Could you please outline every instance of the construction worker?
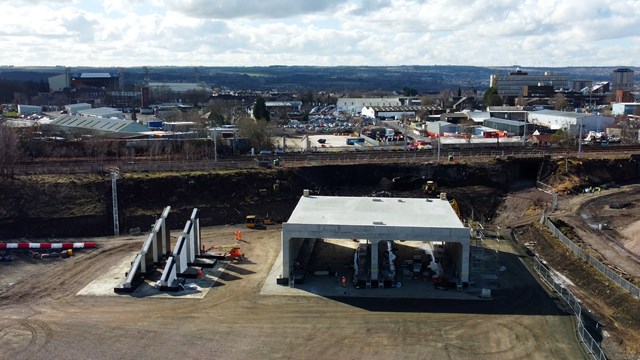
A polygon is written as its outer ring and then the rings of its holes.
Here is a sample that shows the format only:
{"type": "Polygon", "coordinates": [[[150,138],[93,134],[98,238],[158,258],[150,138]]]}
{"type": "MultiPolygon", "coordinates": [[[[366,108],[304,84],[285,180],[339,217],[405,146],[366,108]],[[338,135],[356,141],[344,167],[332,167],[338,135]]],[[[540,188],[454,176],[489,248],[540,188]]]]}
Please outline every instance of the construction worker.
{"type": "Polygon", "coordinates": [[[346,286],[346,276],[342,276],[341,280],[341,284],[344,289],[346,286]]]}

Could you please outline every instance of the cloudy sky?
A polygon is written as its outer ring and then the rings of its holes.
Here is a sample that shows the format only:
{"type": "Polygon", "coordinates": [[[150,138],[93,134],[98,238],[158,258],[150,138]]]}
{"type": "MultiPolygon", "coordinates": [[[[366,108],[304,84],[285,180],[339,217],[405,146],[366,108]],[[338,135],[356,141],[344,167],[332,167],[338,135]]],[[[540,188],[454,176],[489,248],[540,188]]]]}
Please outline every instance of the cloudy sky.
{"type": "Polygon", "coordinates": [[[0,30],[0,65],[133,66],[174,65],[178,66],[348,65],[477,65],[486,66],[519,64],[525,66],[640,66],[640,0],[300,0],[0,0],[2,23],[0,30]]]}

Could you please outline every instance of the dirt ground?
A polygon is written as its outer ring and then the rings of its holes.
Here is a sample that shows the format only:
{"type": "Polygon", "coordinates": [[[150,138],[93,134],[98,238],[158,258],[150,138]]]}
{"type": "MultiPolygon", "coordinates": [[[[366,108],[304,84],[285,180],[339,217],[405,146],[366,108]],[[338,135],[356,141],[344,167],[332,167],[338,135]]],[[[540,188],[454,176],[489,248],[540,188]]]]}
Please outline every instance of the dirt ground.
{"type": "MultiPolygon", "coordinates": [[[[580,299],[591,318],[586,320],[593,325],[597,322],[602,341],[601,345],[610,359],[638,359],[640,339],[640,302],[605,277],[591,266],[580,260],[574,255],[541,224],[514,226],[518,241],[533,246],[536,254],[568,279],[568,287],[580,299]]],[[[617,268],[628,280],[638,282],[640,271],[640,264],[638,260],[638,220],[640,209],[634,205],[640,197],[640,185],[628,185],[622,187],[603,190],[603,192],[559,197],[558,209],[549,215],[566,235],[588,252],[613,268],[617,268]],[[603,228],[598,224],[607,224],[603,228]]],[[[512,206],[511,209],[520,209],[522,213],[535,211],[535,201],[526,201],[517,206],[512,206]]],[[[502,213],[497,220],[513,221],[513,224],[518,224],[518,213],[513,211],[508,214],[502,213]]],[[[516,203],[525,197],[535,198],[529,190],[523,194],[519,193],[506,201],[516,203]]]]}
{"type": "Polygon", "coordinates": [[[618,188],[608,189],[598,193],[592,193],[574,196],[560,197],[558,212],[549,214],[553,218],[559,218],[571,227],[568,236],[573,232],[578,239],[586,244],[602,256],[605,261],[617,267],[634,278],[640,278],[640,219],[640,206],[636,205],[640,197],[640,185],[628,185],[618,188]]]}
{"type": "Polygon", "coordinates": [[[20,258],[12,263],[0,263],[0,359],[120,359],[124,358],[305,359],[354,359],[375,358],[398,359],[576,359],[585,357],[575,337],[572,318],[558,309],[553,301],[523,267],[520,259],[508,243],[501,242],[502,261],[507,269],[512,269],[519,285],[496,290],[492,301],[474,301],[335,298],[260,295],[260,289],[280,250],[280,228],[275,226],[264,231],[251,231],[235,226],[203,228],[202,238],[205,246],[231,243],[236,229],[244,232],[242,248],[248,259],[229,268],[203,300],[179,299],[136,298],[128,295],[110,296],[77,296],[78,291],[141,246],[144,237],[101,238],[98,249],[79,251],[70,259],[33,260],[20,258]]]}

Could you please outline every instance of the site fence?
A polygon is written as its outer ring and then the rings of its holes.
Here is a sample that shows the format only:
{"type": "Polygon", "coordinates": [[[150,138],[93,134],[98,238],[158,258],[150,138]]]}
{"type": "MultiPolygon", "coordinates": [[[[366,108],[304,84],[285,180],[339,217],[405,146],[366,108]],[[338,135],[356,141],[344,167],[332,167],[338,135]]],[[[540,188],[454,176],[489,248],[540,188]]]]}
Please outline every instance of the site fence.
{"type": "Polygon", "coordinates": [[[536,187],[540,190],[546,193],[551,194],[555,193],[555,192],[554,188],[540,181],[537,181],[536,183],[536,187]]]}
{"type": "Polygon", "coordinates": [[[591,359],[598,360],[606,360],[606,356],[598,344],[587,330],[582,320],[582,308],[579,301],[567,288],[562,285],[562,282],[557,280],[553,275],[552,271],[537,258],[534,258],[534,268],[541,278],[545,282],[560,295],[561,299],[566,303],[576,317],[577,321],[577,326],[576,331],[579,339],[583,347],[591,359]]]}
{"type": "Polygon", "coordinates": [[[640,299],[640,288],[627,280],[610,268],[586,252],[571,240],[564,235],[561,231],[557,229],[553,223],[549,220],[545,213],[543,214],[540,222],[546,225],[551,232],[574,253],[579,257],[590,264],[604,275],[634,296],[635,298],[640,299]]]}

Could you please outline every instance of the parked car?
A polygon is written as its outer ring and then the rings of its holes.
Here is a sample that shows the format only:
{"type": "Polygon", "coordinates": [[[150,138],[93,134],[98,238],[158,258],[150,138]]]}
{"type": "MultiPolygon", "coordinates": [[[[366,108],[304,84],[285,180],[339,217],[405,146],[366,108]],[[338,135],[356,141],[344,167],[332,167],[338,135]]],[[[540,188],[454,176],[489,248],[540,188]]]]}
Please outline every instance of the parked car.
{"type": "Polygon", "coordinates": [[[268,155],[272,155],[272,151],[270,150],[260,150],[258,154],[259,155],[264,155],[262,156],[268,155]]]}

